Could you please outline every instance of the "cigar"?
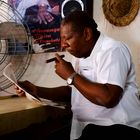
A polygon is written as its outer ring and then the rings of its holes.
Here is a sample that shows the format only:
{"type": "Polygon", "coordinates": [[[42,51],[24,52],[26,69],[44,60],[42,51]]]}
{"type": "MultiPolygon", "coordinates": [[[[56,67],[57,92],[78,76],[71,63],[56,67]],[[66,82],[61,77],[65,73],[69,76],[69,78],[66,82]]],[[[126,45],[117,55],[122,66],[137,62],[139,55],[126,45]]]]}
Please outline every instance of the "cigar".
{"type": "MultiPolygon", "coordinates": [[[[49,62],[57,61],[57,58],[55,57],[47,60],[46,59],[46,63],[51,63],[49,62]]],[[[61,59],[62,58],[66,55],[60,55],[61,59]]]]}

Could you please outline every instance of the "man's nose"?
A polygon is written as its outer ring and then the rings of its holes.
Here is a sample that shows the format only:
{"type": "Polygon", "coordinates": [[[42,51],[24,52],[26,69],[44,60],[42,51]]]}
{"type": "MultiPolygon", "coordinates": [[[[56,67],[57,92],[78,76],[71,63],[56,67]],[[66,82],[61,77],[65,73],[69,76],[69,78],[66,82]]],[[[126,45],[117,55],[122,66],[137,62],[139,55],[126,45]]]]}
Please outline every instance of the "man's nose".
{"type": "Polygon", "coordinates": [[[62,41],[61,39],[61,49],[64,50],[68,47],[68,45],[66,41],[62,41]]]}

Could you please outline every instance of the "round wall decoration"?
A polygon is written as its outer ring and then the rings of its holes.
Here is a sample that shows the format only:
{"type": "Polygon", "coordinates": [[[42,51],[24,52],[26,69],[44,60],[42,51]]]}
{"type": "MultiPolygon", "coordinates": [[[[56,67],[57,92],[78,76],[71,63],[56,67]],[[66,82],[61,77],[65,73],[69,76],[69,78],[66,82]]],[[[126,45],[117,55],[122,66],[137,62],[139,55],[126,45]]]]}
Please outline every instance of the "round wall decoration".
{"type": "Polygon", "coordinates": [[[103,0],[102,6],[104,14],[107,20],[112,24],[116,26],[125,26],[130,24],[135,18],[139,10],[139,0],[103,0]]]}
{"type": "Polygon", "coordinates": [[[83,12],[84,8],[84,4],[83,1],[79,0],[64,0],[61,7],[61,14],[62,18],[63,18],[69,14],[71,12],[77,10],[82,10],[83,12]]]}

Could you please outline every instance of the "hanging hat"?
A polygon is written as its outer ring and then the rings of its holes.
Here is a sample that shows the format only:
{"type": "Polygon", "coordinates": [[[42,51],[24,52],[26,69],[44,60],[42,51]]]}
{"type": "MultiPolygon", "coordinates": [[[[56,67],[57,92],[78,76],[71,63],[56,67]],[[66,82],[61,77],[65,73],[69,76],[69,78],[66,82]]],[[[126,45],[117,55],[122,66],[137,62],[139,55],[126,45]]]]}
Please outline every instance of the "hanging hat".
{"type": "Polygon", "coordinates": [[[103,11],[107,20],[112,24],[116,26],[125,26],[129,24],[133,21],[137,14],[139,9],[139,0],[103,0],[103,5],[102,3],[103,11]]]}

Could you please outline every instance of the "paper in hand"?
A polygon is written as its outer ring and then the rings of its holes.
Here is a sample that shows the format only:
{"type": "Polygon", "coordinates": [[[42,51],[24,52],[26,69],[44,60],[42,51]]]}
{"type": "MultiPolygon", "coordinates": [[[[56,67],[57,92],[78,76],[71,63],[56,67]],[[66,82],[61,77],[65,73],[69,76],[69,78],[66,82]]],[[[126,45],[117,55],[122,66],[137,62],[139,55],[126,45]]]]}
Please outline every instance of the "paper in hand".
{"type": "Polygon", "coordinates": [[[3,71],[3,75],[7,78],[14,84],[19,88],[25,92],[26,97],[30,100],[34,100],[40,102],[41,102],[41,99],[37,96],[33,95],[30,93],[25,89],[22,89],[24,88],[20,86],[17,82],[17,80],[14,72],[12,67],[12,63],[9,63],[4,69],[3,71]]]}

